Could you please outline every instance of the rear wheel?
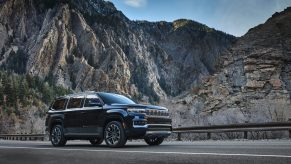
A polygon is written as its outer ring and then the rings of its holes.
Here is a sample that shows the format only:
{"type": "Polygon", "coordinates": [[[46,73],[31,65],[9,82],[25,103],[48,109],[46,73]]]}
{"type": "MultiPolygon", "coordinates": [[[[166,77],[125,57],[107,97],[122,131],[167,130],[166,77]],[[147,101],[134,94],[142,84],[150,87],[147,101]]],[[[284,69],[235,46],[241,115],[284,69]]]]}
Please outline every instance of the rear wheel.
{"type": "Polygon", "coordinates": [[[96,138],[96,139],[89,140],[90,143],[95,146],[100,145],[103,141],[104,140],[100,138],[96,138]]]}
{"type": "Polygon", "coordinates": [[[164,140],[164,138],[162,137],[149,137],[144,139],[147,144],[151,146],[160,145],[164,140]]]}
{"type": "Polygon", "coordinates": [[[61,125],[55,125],[52,129],[50,134],[51,140],[52,145],[57,147],[62,146],[64,146],[66,144],[67,140],[65,139],[63,129],[61,125]]]}
{"type": "Polygon", "coordinates": [[[104,130],[104,135],[105,141],[107,145],[107,146],[112,147],[120,147],[124,146],[127,141],[124,130],[121,123],[117,121],[112,121],[107,124],[104,130]]]}

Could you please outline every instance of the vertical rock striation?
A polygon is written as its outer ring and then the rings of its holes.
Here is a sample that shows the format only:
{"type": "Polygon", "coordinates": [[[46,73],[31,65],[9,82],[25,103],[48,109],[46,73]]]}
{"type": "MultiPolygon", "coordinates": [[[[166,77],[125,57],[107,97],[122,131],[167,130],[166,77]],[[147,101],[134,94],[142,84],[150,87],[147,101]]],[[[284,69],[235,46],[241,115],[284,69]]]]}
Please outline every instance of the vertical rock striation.
{"type": "Polygon", "coordinates": [[[117,92],[133,96],[141,100],[154,102],[162,98],[177,95],[200,83],[202,78],[213,73],[221,52],[225,51],[234,42],[236,38],[193,21],[183,19],[172,22],[159,22],[131,21],[115,8],[111,2],[100,0],[58,0],[54,1],[46,0],[8,0],[0,5],[0,34],[1,38],[0,45],[1,52],[0,57],[0,65],[4,68],[19,68],[10,63],[15,63],[12,54],[21,52],[23,59],[23,67],[20,72],[38,76],[59,85],[76,90],[93,90],[117,92]]]}

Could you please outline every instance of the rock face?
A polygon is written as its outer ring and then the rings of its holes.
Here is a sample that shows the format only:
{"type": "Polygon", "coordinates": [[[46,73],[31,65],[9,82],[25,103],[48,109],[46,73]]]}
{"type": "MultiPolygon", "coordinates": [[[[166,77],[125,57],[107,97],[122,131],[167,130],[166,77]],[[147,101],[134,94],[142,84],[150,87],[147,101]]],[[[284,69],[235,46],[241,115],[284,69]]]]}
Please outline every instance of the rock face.
{"type": "Polygon", "coordinates": [[[224,124],[233,123],[256,122],[285,121],[291,117],[291,107],[290,100],[291,92],[290,88],[291,76],[291,8],[287,8],[285,11],[275,14],[263,24],[249,30],[249,32],[238,40],[235,45],[228,50],[229,51],[221,56],[221,67],[214,75],[204,78],[200,86],[192,88],[192,92],[188,94],[178,97],[172,101],[174,107],[181,109],[174,113],[174,117],[181,118],[176,121],[176,124],[188,125],[199,124],[224,124]]]}
{"type": "Polygon", "coordinates": [[[221,53],[234,43],[236,38],[193,21],[183,19],[172,22],[160,22],[130,21],[109,2],[101,0],[58,0],[54,1],[48,0],[8,0],[1,3],[0,10],[0,66],[5,69],[12,69],[18,73],[26,73],[46,79],[56,84],[76,90],[88,90],[111,91],[130,95],[145,101],[156,101],[162,98],[177,95],[200,83],[202,78],[213,73],[221,53]]]}

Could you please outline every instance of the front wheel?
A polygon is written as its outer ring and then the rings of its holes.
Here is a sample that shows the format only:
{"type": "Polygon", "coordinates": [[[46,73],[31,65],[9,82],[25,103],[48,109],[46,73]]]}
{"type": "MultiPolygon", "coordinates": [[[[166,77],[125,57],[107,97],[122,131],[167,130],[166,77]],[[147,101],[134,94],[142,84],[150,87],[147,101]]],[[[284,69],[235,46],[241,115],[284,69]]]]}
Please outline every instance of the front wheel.
{"type": "Polygon", "coordinates": [[[95,139],[89,140],[90,143],[95,146],[100,145],[103,141],[103,139],[101,138],[97,138],[95,139]]]}
{"type": "Polygon", "coordinates": [[[117,121],[112,121],[107,124],[104,130],[104,135],[105,141],[107,145],[107,146],[117,148],[115,147],[120,147],[124,146],[127,141],[124,130],[121,123],[117,121]]]}
{"type": "Polygon", "coordinates": [[[147,144],[151,146],[160,145],[164,140],[164,138],[162,137],[149,137],[144,139],[147,144]]]}
{"type": "Polygon", "coordinates": [[[52,145],[56,147],[63,146],[66,144],[67,140],[65,139],[63,129],[61,125],[55,125],[52,129],[50,135],[52,145]]]}

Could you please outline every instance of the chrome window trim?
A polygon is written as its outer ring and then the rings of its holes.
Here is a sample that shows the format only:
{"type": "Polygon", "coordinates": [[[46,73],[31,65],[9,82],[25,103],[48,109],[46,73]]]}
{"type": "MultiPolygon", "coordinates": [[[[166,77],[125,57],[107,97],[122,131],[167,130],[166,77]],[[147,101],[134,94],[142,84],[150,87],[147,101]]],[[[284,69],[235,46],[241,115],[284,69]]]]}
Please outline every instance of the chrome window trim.
{"type": "Polygon", "coordinates": [[[68,96],[57,99],[54,101],[61,99],[65,99],[65,104],[64,109],[57,110],[51,107],[51,110],[48,111],[48,113],[60,113],[76,111],[84,111],[89,110],[87,111],[94,110],[99,110],[104,108],[102,107],[97,106],[93,107],[84,107],[86,98],[87,98],[87,95],[94,95],[99,99],[103,106],[104,104],[104,102],[103,101],[96,92],[87,92],[89,93],[76,94],[68,95],[68,96]],[[67,108],[69,103],[69,101],[73,98],[81,98],[83,99],[81,103],[82,103],[80,108],[67,108]]]}
{"type": "Polygon", "coordinates": [[[82,110],[85,111],[97,110],[104,109],[101,107],[95,106],[97,107],[83,107],[82,110]]]}
{"type": "Polygon", "coordinates": [[[73,108],[62,110],[49,110],[48,113],[63,113],[77,111],[84,111],[99,110],[104,108],[100,107],[85,107],[83,108],[73,108]]]}

